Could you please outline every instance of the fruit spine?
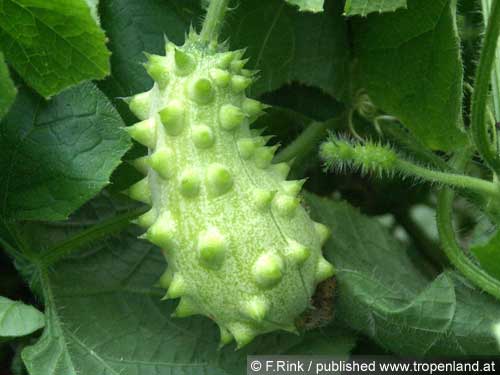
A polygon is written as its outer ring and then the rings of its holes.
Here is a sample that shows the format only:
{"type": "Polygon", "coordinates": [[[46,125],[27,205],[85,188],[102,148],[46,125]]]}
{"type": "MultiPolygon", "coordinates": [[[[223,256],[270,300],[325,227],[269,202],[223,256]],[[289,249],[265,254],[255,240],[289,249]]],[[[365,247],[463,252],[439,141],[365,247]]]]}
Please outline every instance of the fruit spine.
{"type": "Polygon", "coordinates": [[[307,307],[317,284],[333,275],[335,269],[321,255],[321,247],[328,237],[328,228],[312,221],[300,204],[298,194],[304,181],[285,181],[290,166],[284,163],[271,164],[276,147],[266,147],[267,139],[248,127],[261,113],[266,106],[245,96],[245,91],[254,80],[254,72],[244,69],[243,51],[229,51],[222,45],[202,43],[196,33],[191,31],[184,45],[179,47],[167,41],[166,56],[149,55],[145,67],[155,83],[152,89],[128,99],[130,109],[141,121],[126,129],[131,137],[149,148],[148,155],[135,161],[135,165],[147,176],[128,190],[129,196],[152,206],[150,210],[138,219],[136,223],[148,229],[143,237],[161,248],[168,262],[168,267],[159,284],[167,290],[165,298],[181,298],[173,316],[184,317],[196,314],[206,315],[220,326],[222,344],[227,344],[234,338],[240,348],[251,341],[255,336],[278,329],[296,332],[294,321],[307,307]]]}

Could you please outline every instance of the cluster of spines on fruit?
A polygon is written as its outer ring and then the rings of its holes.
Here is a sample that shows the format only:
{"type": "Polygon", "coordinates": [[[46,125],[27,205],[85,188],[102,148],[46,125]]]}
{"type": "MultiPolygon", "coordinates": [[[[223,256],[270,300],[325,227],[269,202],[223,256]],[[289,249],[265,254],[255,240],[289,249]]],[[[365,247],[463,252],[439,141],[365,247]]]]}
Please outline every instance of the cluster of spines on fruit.
{"type": "Polygon", "coordinates": [[[183,317],[199,314],[207,315],[218,323],[221,331],[221,344],[226,344],[234,338],[239,347],[246,345],[257,335],[278,329],[296,332],[294,319],[306,308],[317,284],[333,275],[335,269],[321,254],[321,248],[330,233],[325,226],[311,221],[300,204],[299,193],[304,181],[285,181],[290,168],[287,163],[272,164],[276,146],[265,146],[269,139],[248,126],[263,113],[266,106],[245,96],[245,91],[255,79],[255,72],[244,68],[247,60],[243,58],[244,50],[228,51],[225,45],[202,42],[193,30],[182,47],[167,41],[165,56],[147,55],[146,70],[155,83],[151,90],[128,98],[130,109],[141,121],[126,129],[132,138],[149,149],[148,155],[132,162],[147,177],[127,189],[130,197],[153,207],[135,222],[147,230],[143,237],[162,249],[169,265],[159,284],[167,290],[166,299],[181,298],[173,316],[183,317]],[[240,232],[253,223],[268,223],[247,238],[240,232]],[[260,247],[274,235],[282,243],[260,247]],[[308,240],[306,244],[294,239],[294,235],[308,240]],[[229,262],[231,256],[239,262],[229,262]],[[242,284],[247,290],[237,290],[242,284]]]}

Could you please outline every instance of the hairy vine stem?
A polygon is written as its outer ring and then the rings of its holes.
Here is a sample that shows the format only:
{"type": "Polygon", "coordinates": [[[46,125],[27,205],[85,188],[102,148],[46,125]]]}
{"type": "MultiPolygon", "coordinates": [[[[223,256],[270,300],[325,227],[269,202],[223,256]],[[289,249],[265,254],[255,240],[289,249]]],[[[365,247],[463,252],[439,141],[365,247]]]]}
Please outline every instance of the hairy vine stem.
{"type": "MultiPolygon", "coordinates": [[[[453,208],[454,192],[444,187],[438,196],[437,217],[437,223],[440,241],[443,249],[447,257],[457,270],[478,287],[500,300],[500,281],[490,275],[468,258],[457,241],[453,224],[453,208]]],[[[467,163],[471,156],[471,150],[464,150],[466,151],[454,157],[450,163],[459,170],[464,170],[467,163]]]]}
{"type": "Polygon", "coordinates": [[[465,188],[478,193],[492,196],[499,200],[500,196],[500,188],[497,184],[477,178],[465,175],[438,171],[426,168],[401,159],[398,159],[396,163],[396,168],[406,174],[416,176],[431,182],[437,182],[446,185],[458,188],[465,188]]]}
{"type": "Polygon", "coordinates": [[[217,40],[220,29],[227,10],[228,6],[230,0],[211,0],[208,8],[206,17],[204,21],[200,37],[203,41],[208,42],[212,41],[217,40]]]}
{"type": "Polygon", "coordinates": [[[496,174],[500,174],[500,158],[492,144],[489,133],[490,124],[486,116],[488,105],[488,97],[491,74],[495,57],[498,40],[500,33],[500,1],[493,0],[491,8],[491,12],[487,26],[486,32],[479,62],[476,73],[475,85],[472,98],[471,119],[471,125],[472,137],[479,153],[488,165],[496,174]]]}
{"type": "MultiPolygon", "coordinates": [[[[493,113],[494,111],[496,121],[500,121],[500,45],[500,41],[497,41],[497,46],[496,57],[494,62],[494,66],[492,74],[492,95],[493,113]]],[[[482,0],[482,11],[485,25],[487,25],[490,14],[491,7],[494,0],[482,0]]]]}
{"type": "Polygon", "coordinates": [[[320,155],[328,167],[342,170],[346,168],[360,169],[364,172],[374,173],[380,175],[389,175],[398,174],[404,177],[416,177],[431,182],[445,185],[460,189],[467,189],[482,195],[486,195],[498,200],[500,197],[500,186],[495,183],[462,174],[430,169],[406,160],[389,146],[370,142],[360,143],[338,138],[332,134],[329,140],[321,145],[320,155]]]}
{"type": "Polygon", "coordinates": [[[438,197],[437,218],[438,229],[443,249],[451,262],[463,275],[481,289],[500,300],[500,281],[491,276],[470,260],[465,254],[458,243],[456,238],[452,220],[452,205],[454,196],[454,192],[447,188],[443,188],[438,197]]]}

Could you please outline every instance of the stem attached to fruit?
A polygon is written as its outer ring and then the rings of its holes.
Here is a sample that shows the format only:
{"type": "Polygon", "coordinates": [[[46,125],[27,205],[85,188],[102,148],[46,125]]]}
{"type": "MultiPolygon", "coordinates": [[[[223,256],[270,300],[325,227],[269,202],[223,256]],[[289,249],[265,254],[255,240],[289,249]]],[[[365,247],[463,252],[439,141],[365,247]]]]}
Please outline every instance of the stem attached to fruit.
{"type": "Polygon", "coordinates": [[[479,62],[476,73],[475,85],[472,98],[471,119],[471,123],[472,137],[479,153],[488,165],[496,174],[500,174],[500,158],[492,144],[489,132],[491,125],[487,119],[486,115],[488,106],[488,96],[492,69],[496,54],[496,50],[500,31],[500,1],[495,0],[492,4],[490,17],[487,26],[486,32],[479,62]]]}
{"type": "Polygon", "coordinates": [[[454,192],[448,188],[444,188],[440,193],[438,198],[437,219],[438,229],[443,249],[451,262],[463,275],[481,289],[500,300],[500,281],[491,276],[469,259],[462,250],[456,239],[452,221],[452,205],[454,196],[454,192]]]}
{"type": "Polygon", "coordinates": [[[201,40],[208,42],[212,41],[217,40],[224,17],[226,12],[228,8],[229,0],[210,0],[210,2],[200,35],[201,40]]]}

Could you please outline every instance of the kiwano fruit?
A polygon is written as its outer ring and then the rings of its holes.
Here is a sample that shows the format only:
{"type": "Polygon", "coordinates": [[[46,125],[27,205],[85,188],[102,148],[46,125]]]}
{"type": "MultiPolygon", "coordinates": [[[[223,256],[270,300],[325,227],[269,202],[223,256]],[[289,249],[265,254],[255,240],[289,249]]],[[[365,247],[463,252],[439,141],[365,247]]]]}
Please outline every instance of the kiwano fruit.
{"type": "Polygon", "coordinates": [[[253,81],[254,72],[244,68],[243,51],[228,51],[224,45],[202,42],[195,32],[191,30],[183,47],[166,42],[166,56],[149,55],[145,67],[155,83],[151,90],[127,99],[130,109],[141,121],[126,129],[131,137],[148,148],[148,155],[133,162],[147,177],[128,189],[129,196],[150,205],[151,209],[135,222],[147,229],[143,237],[162,249],[169,266],[160,280],[160,285],[167,289],[166,298],[181,298],[173,316],[185,317],[197,314],[207,315],[220,326],[222,344],[228,344],[234,337],[239,348],[246,345],[257,335],[276,330],[297,331],[294,321],[308,307],[317,284],[333,275],[334,267],[322,257],[321,248],[330,233],[325,226],[311,220],[297,197],[304,181],[285,181],[290,166],[285,163],[271,164],[276,147],[265,146],[268,140],[249,126],[264,111],[265,105],[246,96],[245,91],[253,81]]]}

